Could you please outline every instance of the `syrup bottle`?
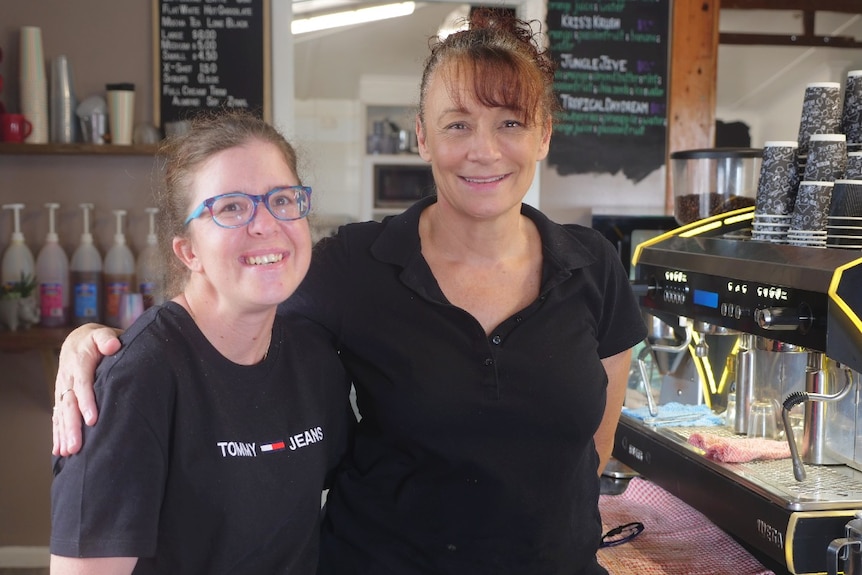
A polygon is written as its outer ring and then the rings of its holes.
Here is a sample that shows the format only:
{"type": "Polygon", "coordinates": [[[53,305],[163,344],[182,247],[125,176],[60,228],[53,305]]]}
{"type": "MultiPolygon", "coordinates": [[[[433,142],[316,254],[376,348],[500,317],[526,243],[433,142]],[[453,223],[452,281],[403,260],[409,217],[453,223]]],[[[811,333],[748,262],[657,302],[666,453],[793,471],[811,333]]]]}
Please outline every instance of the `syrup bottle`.
{"type": "Polygon", "coordinates": [[[146,212],[149,216],[149,233],[147,237],[147,245],[139,254],[137,259],[136,276],[139,292],[143,295],[144,309],[163,302],[162,290],[163,288],[160,274],[159,256],[157,245],[157,236],[155,232],[155,224],[154,215],[159,212],[157,208],[145,208],[146,212]]]}
{"type": "Polygon", "coordinates": [[[114,243],[105,256],[103,281],[104,289],[104,319],[106,324],[113,327],[120,327],[120,302],[122,295],[131,292],[135,283],[135,259],[130,249],[127,245],[122,226],[122,218],[127,214],[126,210],[113,210],[116,220],[116,233],[114,237],[114,243]]]}
{"type": "Polygon", "coordinates": [[[69,259],[64,249],[59,245],[58,236],[55,230],[55,210],[61,205],[57,203],[48,203],[44,205],[49,211],[49,229],[45,243],[40,250],[36,260],[36,275],[38,283],[38,292],[40,312],[40,325],[44,327],[57,327],[66,325],[69,320],[70,299],[69,294],[69,259]]]}
{"type": "Polygon", "coordinates": [[[26,206],[21,203],[2,205],[3,209],[13,210],[14,230],[11,237],[11,242],[3,254],[2,263],[2,276],[0,280],[5,288],[11,288],[14,284],[33,280],[35,264],[32,252],[25,242],[24,236],[20,229],[20,211],[26,206]]]}
{"type": "Polygon", "coordinates": [[[72,313],[74,325],[78,326],[90,322],[101,322],[102,296],[102,257],[98,250],[93,244],[93,238],[89,230],[89,214],[94,205],[90,203],[80,203],[83,213],[83,231],[79,245],[73,254],[70,264],[70,279],[72,298],[72,313]]]}

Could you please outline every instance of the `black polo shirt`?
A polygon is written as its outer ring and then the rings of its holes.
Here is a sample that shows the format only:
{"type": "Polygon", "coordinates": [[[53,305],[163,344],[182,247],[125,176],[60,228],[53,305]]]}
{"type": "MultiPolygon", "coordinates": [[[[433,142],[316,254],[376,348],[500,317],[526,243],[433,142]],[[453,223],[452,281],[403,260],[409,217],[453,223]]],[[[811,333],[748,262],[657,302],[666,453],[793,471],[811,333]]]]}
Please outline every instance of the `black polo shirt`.
{"type": "Polygon", "coordinates": [[[399,574],[604,574],[594,559],[601,532],[598,502],[597,455],[592,438],[603,416],[607,379],[600,360],[630,348],[645,337],[645,329],[618,254],[598,232],[577,225],[557,225],[527,205],[521,211],[537,225],[543,244],[543,273],[540,297],[527,307],[506,320],[488,336],[474,317],[447,301],[420,252],[418,226],[420,211],[435,201],[433,197],[382,223],[371,222],[344,226],[336,237],[318,244],[309,276],[287,305],[330,329],[339,343],[342,359],[355,384],[361,416],[352,454],[330,493],[322,543],[321,573],[399,574]]]}

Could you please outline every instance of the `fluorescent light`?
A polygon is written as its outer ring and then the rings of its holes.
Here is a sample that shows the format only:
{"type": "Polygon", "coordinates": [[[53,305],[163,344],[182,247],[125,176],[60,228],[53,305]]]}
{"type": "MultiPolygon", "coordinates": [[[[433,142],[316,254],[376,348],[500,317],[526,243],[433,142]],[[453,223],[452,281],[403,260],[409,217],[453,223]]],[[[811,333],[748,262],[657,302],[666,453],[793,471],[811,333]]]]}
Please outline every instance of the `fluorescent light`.
{"type": "Polygon", "coordinates": [[[377,6],[295,20],[291,24],[291,30],[293,34],[299,34],[332,28],[369,22],[409,15],[414,12],[415,5],[413,1],[404,2],[377,6]]]}

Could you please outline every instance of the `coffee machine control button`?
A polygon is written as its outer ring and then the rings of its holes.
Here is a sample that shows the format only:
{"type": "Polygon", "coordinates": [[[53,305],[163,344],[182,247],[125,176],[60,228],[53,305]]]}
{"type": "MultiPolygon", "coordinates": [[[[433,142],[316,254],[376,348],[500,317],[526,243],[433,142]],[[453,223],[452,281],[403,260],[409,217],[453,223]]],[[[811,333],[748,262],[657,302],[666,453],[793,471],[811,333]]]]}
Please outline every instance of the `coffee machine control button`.
{"type": "Polygon", "coordinates": [[[781,331],[790,331],[795,330],[801,327],[804,319],[800,317],[798,310],[790,308],[761,308],[754,311],[754,318],[758,326],[764,330],[781,331]]]}
{"type": "Polygon", "coordinates": [[[750,310],[739,305],[727,303],[722,303],[720,307],[720,312],[722,316],[738,320],[750,314],[750,310]]]}

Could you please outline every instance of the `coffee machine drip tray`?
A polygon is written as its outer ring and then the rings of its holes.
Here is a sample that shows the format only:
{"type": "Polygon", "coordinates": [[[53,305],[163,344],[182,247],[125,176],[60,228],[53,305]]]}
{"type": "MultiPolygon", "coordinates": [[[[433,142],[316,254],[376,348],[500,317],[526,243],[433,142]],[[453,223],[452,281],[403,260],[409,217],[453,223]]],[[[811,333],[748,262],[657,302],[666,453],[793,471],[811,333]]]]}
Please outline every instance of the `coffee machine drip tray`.
{"type": "Polygon", "coordinates": [[[765,563],[773,562],[793,574],[824,573],[826,569],[826,551],[832,540],[843,536],[845,524],[862,508],[862,473],[846,465],[823,466],[806,465],[807,478],[800,483],[795,480],[790,459],[741,463],[722,463],[707,459],[701,450],[687,443],[689,436],[695,432],[733,436],[729,429],[717,427],[652,427],[625,415],[621,419],[615,436],[614,457],[701,512],[718,526],[744,543],[765,563]]]}
{"type": "MultiPolygon", "coordinates": [[[[846,465],[805,465],[806,479],[800,482],[795,479],[790,458],[774,460],[760,460],[743,463],[724,463],[704,460],[717,466],[720,472],[725,472],[736,481],[747,485],[753,490],[794,512],[830,509],[843,509],[849,507],[862,509],[862,473],[846,465]]],[[[724,427],[669,427],[656,429],[659,434],[666,434],[683,448],[702,455],[702,450],[688,444],[688,438],[694,433],[700,433],[724,436],[730,438],[739,437],[724,427]]]]}

